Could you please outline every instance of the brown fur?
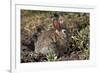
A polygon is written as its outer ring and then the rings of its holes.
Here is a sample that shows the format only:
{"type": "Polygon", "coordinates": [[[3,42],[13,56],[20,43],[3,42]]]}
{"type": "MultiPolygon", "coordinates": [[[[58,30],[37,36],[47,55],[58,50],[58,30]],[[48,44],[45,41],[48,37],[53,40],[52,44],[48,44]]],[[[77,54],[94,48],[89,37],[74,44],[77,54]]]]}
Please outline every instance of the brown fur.
{"type": "Polygon", "coordinates": [[[56,30],[50,30],[46,31],[42,33],[41,34],[38,38],[37,42],[35,44],[35,52],[37,53],[41,53],[45,55],[51,53],[58,55],[58,54],[62,54],[66,48],[67,37],[65,37],[66,33],[61,32],[63,31],[57,31],[56,33],[56,30]]]}

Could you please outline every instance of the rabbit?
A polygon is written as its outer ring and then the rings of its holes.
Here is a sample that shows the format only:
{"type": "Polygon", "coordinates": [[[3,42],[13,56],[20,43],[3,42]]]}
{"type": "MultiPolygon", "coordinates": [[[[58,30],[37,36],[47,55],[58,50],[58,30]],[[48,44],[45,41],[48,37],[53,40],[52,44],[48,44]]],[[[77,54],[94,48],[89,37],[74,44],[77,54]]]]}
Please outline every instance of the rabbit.
{"type": "Polygon", "coordinates": [[[39,53],[38,54],[40,53],[44,55],[51,54],[56,54],[58,56],[59,55],[63,55],[64,52],[67,46],[67,38],[66,29],[56,30],[57,29],[53,29],[51,30],[46,31],[42,33],[41,33],[37,40],[37,42],[35,44],[35,53],[39,53]]]}

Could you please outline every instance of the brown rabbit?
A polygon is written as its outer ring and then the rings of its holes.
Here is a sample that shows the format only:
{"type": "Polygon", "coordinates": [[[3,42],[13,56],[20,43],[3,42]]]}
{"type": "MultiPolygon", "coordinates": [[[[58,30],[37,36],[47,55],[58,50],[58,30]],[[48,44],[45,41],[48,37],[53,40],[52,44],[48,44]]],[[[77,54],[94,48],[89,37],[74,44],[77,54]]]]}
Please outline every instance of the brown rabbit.
{"type": "Polygon", "coordinates": [[[67,45],[67,39],[66,30],[64,29],[62,29],[58,31],[59,30],[51,29],[53,30],[49,30],[42,33],[41,34],[38,38],[37,42],[35,44],[35,52],[38,53],[44,54],[44,55],[49,54],[52,53],[50,54],[63,55],[64,52],[67,46],[66,43],[67,45]]]}

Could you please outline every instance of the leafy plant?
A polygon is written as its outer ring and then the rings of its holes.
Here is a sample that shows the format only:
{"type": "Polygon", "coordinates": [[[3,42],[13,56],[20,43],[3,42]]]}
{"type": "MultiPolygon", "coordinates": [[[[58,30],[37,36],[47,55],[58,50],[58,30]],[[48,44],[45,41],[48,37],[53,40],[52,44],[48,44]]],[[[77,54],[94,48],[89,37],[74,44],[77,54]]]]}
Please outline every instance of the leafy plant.
{"type": "Polygon", "coordinates": [[[57,61],[61,60],[61,58],[57,58],[59,57],[55,54],[49,54],[46,56],[48,62],[49,61],[57,61]]]}
{"type": "Polygon", "coordinates": [[[84,59],[89,59],[89,26],[86,27],[81,30],[80,29],[80,33],[79,31],[77,36],[72,36],[72,38],[73,44],[72,42],[74,49],[78,49],[77,48],[82,52],[79,54],[79,56],[81,60],[84,59]]]}

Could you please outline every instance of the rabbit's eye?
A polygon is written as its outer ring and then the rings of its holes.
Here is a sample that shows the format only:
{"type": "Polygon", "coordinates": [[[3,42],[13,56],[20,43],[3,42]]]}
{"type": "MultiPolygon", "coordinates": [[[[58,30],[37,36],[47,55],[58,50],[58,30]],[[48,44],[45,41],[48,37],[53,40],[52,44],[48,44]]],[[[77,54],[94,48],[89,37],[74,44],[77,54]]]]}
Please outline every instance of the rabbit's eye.
{"type": "Polygon", "coordinates": [[[64,33],[66,33],[66,30],[64,29],[61,31],[64,33]]]}

